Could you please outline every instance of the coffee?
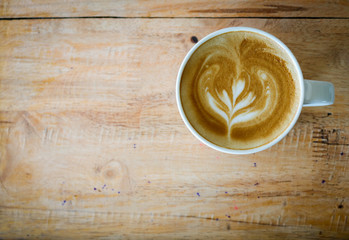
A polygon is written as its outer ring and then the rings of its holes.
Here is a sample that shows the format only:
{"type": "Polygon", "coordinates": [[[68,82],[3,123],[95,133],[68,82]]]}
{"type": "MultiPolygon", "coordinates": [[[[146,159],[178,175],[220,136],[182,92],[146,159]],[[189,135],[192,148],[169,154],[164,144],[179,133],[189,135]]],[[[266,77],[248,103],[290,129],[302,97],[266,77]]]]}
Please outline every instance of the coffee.
{"type": "Polygon", "coordinates": [[[295,117],[299,103],[300,88],[295,68],[290,57],[284,49],[271,39],[263,35],[247,31],[235,31],[222,34],[210,39],[199,46],[189,59],[183,71],[180,86],[180,98],[184,113],[192,127],[203,137],[209,141],[221,147],[240,150],[257,148],[271,142],[285,131],[295,117]]]}

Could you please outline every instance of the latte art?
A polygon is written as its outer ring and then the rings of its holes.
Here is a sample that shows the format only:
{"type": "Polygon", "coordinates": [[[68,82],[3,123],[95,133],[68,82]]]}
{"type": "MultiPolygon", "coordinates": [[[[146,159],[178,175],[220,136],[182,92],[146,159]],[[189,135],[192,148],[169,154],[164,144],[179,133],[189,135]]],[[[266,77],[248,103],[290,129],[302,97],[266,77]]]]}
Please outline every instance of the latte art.
{"type": "Polygon", "coordinates": [[[183,72],[181,86],[181,98],[184,111],[193,127],[206,139],[218,145],[234,149],[245,149],[257,147],[271,141],[283,131],[284,131],[295,114],[297,105],[297,87],[293,78],[293,71],[289,67],[287,54],[283,52],[281,48],[264,36],[249,32],[233,32],[223,34],[209,40],[198,48],[190,58],[183,72]]]}
{"type": "MultiPolygon", "coordinates": [[[[267,77],[267,74],[261,71],[257,72],[258,78],[254,81],[260,81],[263,90],[262,95],[257,97],[256,93],[250,87],[250,82],[251,80],[249,75],[245,78],[237,77],[237,79],[231,79],[231,87],[228,86],[220,92],[213,85],[211,89],[206,82],[214,78],[220,68],[217,64],[209,67],[206,65],[207,68],[199,78],[199,84],[198,91],[203,91],[205,88],[204,92],[198,94],[200,98],[202,105],[208,106],[213,110],[212,115],[217,118],[218,122],[223,120],[226,125],[228,138],[233,125],[242,122],[247,122],[253,120],[259,115],[261,116],[268,115],[270,109],[275,107],[275,101],[277,93],[275,90],[271,92],[267,77]],[[263,105],[265,106],[261,109],[256,106],[263,105]]],[[[275,84],[271,87],[275,88],[275,84]]]]}

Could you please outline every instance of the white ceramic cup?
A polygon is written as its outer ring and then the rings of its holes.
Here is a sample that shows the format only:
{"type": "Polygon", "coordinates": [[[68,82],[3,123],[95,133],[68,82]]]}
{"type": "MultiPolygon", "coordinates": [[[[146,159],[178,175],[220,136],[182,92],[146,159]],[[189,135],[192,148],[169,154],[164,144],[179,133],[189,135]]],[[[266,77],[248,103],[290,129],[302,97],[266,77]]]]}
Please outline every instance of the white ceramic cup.
{"type": "Polygon", "coordinates": [[[329,82],[309,80],[304,80],[299,64],[294,56],[287,46],[274,36],[258,29],[246,27],[232,27],[228,28],[222,29],[208,35],[195,44],[187,54],[184,59],[180,67],[177,78],[176,87],[176,95],[177,105],[181,116],[185,124],[192,134],[203,143],[212,148],[225,153],[236,154],[249,154],[258,152],[267,149],[275,144],[285,137],[295,124],[301,112],[303,106],[324,106],[333,104],[334,100],[334,88],[333,84],[329,82]],[[198,47],[210,39],[218,35],[229,32],[233,32],[234,31],[243,31],[254,32],[265,36],[277,43],[287,52],[296,70],[297,78],[300,84],[299,104],[295,115],[292,121],[284,132],[283,132],[275,139],[267,144],[252,149],[240,150],[235,150],[219,146],[209,141],[203,137],[192,127],[185,114],[183,108],[180,97],[180,85],[183,71],[189,59],[198,47]]]}

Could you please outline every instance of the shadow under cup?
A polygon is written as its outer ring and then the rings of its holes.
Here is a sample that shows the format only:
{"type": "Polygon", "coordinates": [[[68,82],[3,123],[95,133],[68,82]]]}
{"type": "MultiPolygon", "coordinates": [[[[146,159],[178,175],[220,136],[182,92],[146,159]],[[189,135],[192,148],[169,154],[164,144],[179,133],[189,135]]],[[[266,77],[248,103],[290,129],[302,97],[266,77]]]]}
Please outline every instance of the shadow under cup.
{"type": "Polygon", "coordinates": [[[292,128],[296,122],[302,109],[304,94],[304,86],[302,72],[296,59],[290,50],[282,42],[272,35],[258,29],[243,27],[234,27],[219,30],[208,35],[200,41],[188,52],[181,65],[177,76],[176,97],[179,112],[185,124],[195,137],[208,146],[222,152],[234,154],[246,154],[258,152],[267,149],[281,140],[292,128]]]}

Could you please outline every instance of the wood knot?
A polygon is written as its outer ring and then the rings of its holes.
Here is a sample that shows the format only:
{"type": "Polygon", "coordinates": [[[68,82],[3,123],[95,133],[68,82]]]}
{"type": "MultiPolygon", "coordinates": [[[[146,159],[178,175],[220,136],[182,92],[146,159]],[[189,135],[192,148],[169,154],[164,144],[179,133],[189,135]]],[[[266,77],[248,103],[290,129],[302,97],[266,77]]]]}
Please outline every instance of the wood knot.
{"type": "Polygon", "coordinates": [[[116,174],[116,173],[113,169],[109,169],[104,172],[104,176],[107,178],[114,178],[116,174]]]}
{"type": "Polygon", "coordinates": [[[103,192],[107,191],[116,192],[120,190],[124,191],[132,191],[132,185],[127,166],[123,163],[121,161],[113,159],[103,165],[97,166],[94,168],[99,186],[93,186],[94,191],[103,192]]]}
{"type": "Polygon", "coordinates": [[[122,178],[123,174],[123,168],[121,164],[117,161],[111,161],[102,168],[101,169],[101,173],[102,175],[105,179],[114,180],[121,178],[122,178]]]}

